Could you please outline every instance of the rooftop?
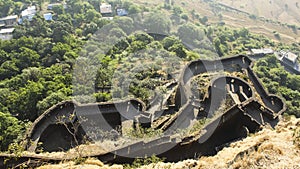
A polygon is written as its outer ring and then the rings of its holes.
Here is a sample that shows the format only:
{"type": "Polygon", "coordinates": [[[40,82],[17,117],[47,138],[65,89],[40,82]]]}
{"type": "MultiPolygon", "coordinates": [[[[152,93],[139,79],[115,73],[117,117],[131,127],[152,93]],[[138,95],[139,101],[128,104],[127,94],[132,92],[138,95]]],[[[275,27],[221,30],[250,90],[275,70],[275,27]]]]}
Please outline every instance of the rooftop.
{"type": "Polygon", "coordinates": [[[294,63],[297,61],[298,57],[297,55],[291,52],[287,52],[282,56],[284,57],[290,61],[294,63]]]}
{"type": "Polygon", "coordinates": [[[46,13],[43,15],[46,21],[52,20],[52,13],[46,13]]]}
{"type": "Polygon", "coordinates": [[[128,15],[128,13],[126,9],[122,9],[120,8],[118,9],[117,10],[117,15],[120,16],[124,16],[128,15]]]}
{"type": "Polygon", "coordinates": [[[0,21],[9,20],[13,19],[17,19],[18,16],[16,15],[10,15],[12,16],[8,16],[1,18],[0,17],[0,21]]]}
{"type": "Polygon", "coordinates": [[[262,49],[251,49],[252,54],[270,54],[274,53],[273,49],[269,48],[264,48],[262,49]]]}
{"type": "Polygon", "coordinates": [[[112,6],[109,4],[107,4],[103,3],[105,4],[101,4],[100,8],[100,12],[103,14],[108,13],[112,13],[112,6]]]}
{"type": "Polygon", "coordinates": [[[11,33],[16,29],[14,28],[5,28],[7,29],[2,29],[0,30],[0,34],[4,34],[11,33]]]}
{"type": "Polygon", "coordinates": [[[35,6],[31,6],[21,12],[21,16],[24,17],[25,16],[32,15],[36,14],[36,7],[35,6]]]}

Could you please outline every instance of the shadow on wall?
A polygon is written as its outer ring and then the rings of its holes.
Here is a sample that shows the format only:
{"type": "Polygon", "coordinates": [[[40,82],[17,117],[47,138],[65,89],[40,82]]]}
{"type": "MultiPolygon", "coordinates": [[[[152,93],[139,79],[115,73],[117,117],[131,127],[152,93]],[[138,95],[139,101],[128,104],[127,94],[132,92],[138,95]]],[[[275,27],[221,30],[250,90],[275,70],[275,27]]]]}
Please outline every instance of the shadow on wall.
{"type": "MultiPolygon", "coordinates": [[[[178,87],[176,91],[175,106],[174,116],[166,121],[161,128],[165,131],[175,130],[179,128],[187,128],[192,124],[191,121],[198,117],[194,110],[200,108],[196,106],[196,102],[190,88],[189,82],[193,77],[202,73],[221,71],[232,71],[233,67],[245,70],[255,89],[262,99],[264,104],[260,104],[256,99],[250,84],[239,78],[234,77],[222,76],[217,78],[212,81],[206,98],[201,101],[201,105],[203,106],[206,113],[217,110],[221,102],[225,97],[227,91],[236,103],[223,113],[215,118],[195,135],[183,138],[171,139],[172,132],[168,132],[163,138],[155,139],[147,143],[143,141],[121,148],[118,150],[102,155],[94,155],[104,162],[114,162],[118,163],[127,162],[131,162],[138,157],[143,157],[152,153],[164,158],[168,161],[176,161],[197,156],[214,154],[222,145],[239,138],[247,136],[247,132],[254,132],[258,130],[261,125],[278,121],[278,117],[286,108],[285,103],[278,97],[270,94],[265,90],[252,69],[253,63],[247,56],[241,55],[216,60],[198,60],[190,62],[184,69],[178,83],[178,87]],[[167,147],[169,151],[160,152],[167,147]],[[218,94],[219,89],[221,93],[218,94]]],[[[27,149],[31,151],[36,151],[38,141],[44,141],[43,147],[47,151],[55,151],[62,148],[66,150],[72,147],[73,140],[68,136],[62,126],[57,125],[57,117],[63,115],[67,116],[71,113],[76,113],[88,119],[87,124],[82,126],[92,128],[97,126],[104,130],[114,130],[124,122],[129,119],[137,119],[140,115],[145,113],[145,107],[144,103],[135,99],[116,102],[89,104],[82,105],[68,101],[57,104],[48,110],[35,121],[27,134],[27,149]],[[51,140],[52,137],[61,138],[51,140]],[[101,123],[108,124],[109,128],[101,123]],[[30,145],[30,140],[34,141],[30,145]]],[[[78,136],[87,134],[79,132],[78,136]]],[[[69,123],[73,121],[65,121],[69,123]]]]}

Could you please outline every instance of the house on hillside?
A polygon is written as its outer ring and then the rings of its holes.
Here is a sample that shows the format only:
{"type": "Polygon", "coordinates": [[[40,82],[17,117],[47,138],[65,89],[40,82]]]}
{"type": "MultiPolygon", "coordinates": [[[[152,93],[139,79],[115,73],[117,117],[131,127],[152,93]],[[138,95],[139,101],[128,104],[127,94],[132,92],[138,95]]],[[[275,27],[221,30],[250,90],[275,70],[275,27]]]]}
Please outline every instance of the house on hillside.
{"type": "Polygon", "coordinates": [[[100,13],[103,14],[110,14],[114,11],[112,11],[112,6],[109,4],[102,3],[100,6],[100,13]]]}
{"type": "Polygon", "coordinates": [[[285,68],[287,70],[292,73],[299,74],[300,74],[300,64],[298,62],[298,56],[295,54],[291,52],[287,51],[284,51],[282,50],[278,52],[277,51],[276,55],[278,59],[285,68]]]}
{"type": "Polygon", "coordinates": [[[247,54],[251,56],[262,57],[269,54],[274,54],[274,50],[270,48],[264,48],[260,49],[250,49],[250,50],[247,54]]]}
{"type": "Polygon", "coordinates": [[[18,17],[17,15],[10,15],[12,16],[8,16],[6,17],[0,18],[0,27],[12,27],[16,25],[17,25],[17,21],[18,17]]]}
{"type": "Polygon", "coordinates": [[[117,15],[120,16],[127,16],[128,15],[128,11],[125,9],[121,8],[117,8],[116,11],[117,15]]]}
{"type": "Polygon", "coordinates": [[[43,15],[45,20],[48,21],[49,21],[53,20],[52,15],[53,17],[52,13],[46,13],[43,15]]]}
{"type": "Polygon", "coordinates": [[[286,63],[292,66],[293,66],[297,63],[298,57],[297,55],[291,52],[281,51],[279,53],[280,57],[281,55],[281,60],[286,63]]]}
{"type": "Polygon", "coordinates": [[[9,40],[13,38],[13,33],[15,29],[16,28],[3,28],[5,29],[1,29],[0,32],[0,39],[5,40],[9,40]]]}
{"type": "Polygon", "coordinates": [[[36,6],[31,6],[21,12],[21,22],[25,20],[31,21],[32,19],[36,14],[37,13],[36,6]]]}

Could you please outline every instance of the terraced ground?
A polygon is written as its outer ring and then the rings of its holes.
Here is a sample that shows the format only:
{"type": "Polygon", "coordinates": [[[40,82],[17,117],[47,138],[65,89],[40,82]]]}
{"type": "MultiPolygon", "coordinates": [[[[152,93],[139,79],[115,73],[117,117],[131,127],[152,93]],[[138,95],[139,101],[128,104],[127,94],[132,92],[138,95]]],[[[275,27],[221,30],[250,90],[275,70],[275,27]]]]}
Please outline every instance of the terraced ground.
{"type": "Polygon", "coordinates": [[[281,22],[284,23],[295,25],[299,25],[300,21],[300,1],[298,0],[219,0],[217,1],[227,5],[245,12],[258,16],[268,18],[272,20],[276,20],[281,22]]]}
{"type": "MultiPolygon", "coordinates": [[[[239,0],[235,1],[229,0],[173,0],[175,5],[183,8],[189,15],[189,21],[193,22],[198,23],[198,21],[193,19],[191,12],[193,10],[201,16],[208,16],[208,24],[217,24],[222,20],[227,26],[235,28],[245,28],[249,29],[252,33],[260,34],[265,36],[276,41],[279,41],[274,35],[274,32],[278,32],[280,34],[280,42],[283,42],[288,44],[300,41],[298,34],[300,25],[299,24],[299,11],[300,11],[296,5],[297,2],[300,3],[299,0],[252,0],[239,0]],[[287,25],[295,25],[295,29],[294,29],[287,25]],[[255,15],[255,20],[250,18],[255,15]],[[287,3],[288,8],[285,7],[287,3]]],[[[163,6],[163,2],[159,0],[154,0],[150,2],[142,0],[138,0],[134,2],[153,8],[163,6]]]]}

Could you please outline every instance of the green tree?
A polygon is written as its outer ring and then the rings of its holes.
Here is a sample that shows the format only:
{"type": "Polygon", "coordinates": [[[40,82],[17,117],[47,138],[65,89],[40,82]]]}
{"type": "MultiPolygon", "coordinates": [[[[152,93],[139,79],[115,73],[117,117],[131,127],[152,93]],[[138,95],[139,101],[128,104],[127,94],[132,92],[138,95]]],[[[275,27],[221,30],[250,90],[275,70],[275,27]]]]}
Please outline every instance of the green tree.
{"type": "Polygon", "coordinates": [[[129,6],[128,10],[128,14],[136,14],[141,12],[141,8],[137,5],[133,4],[129,6]]]}
{"type": "Polygon", "coordinates": [[[14,2],[11,0],[0,0],[0,5],[1,17],[5,17],[5,16],[9,15],[10,8],[13,7],[14,2]]]}
{"type": "Polygon", "coordinates": [[[13,117],[9,114],[0,112],[0,119],[1,123],[0,128],[0,151],[6,151],[8,147],[9,144],[11,143],[22,133],[23,127],[17,118],[13,117]]]}
{"type": "Polygon", "coordinates": [[[186,44],[189,44],[191,47],[196,48],[198,46],[199,46],[200,41],[203,40],[205,35],[203,30],[196,26],[196,25],[188,23],[189,24],[186,24],[179,26],[178,31],[177,33],[179,38],[186,44]]]}
{"type": "Polygon", "coordinates": [[[21,70],[28,67],[37,66],[39,65],[39,58],[40,58],[39,54],[35,51],[31,49],[25,47],[21,47],[20,51],[21,52],[15,55],[16,61],[16,66],[21,70]]]}
{"type": "Polygon", "coordinates": [[[176,16],[181,16],[179,15],[183,13],[183,11],[182,7],[176,6],[174,6],[173,9],[173,14],[176,16]]]}
{"type": "Polygon", "coordinates": [[[146,32],[155,33],[166,34],[167,36],[170,32],[171,28],[171,21],[165,14],[158,12],[156,13],[152,13],[146,16],[144,21],[145,29],[148,31],[146,32]]]}
{"type": "Polygon", "coordinates": [[[54,56],[55,57],[57,61],[61,61],[63,60],[63,56],[68,52],[71,51],[71,47],[67,44],[59,42],[58,43],[54,45],[51,51],[54,56]]]}
{"type": "Polygon", "coordinates": [[[247,38],[249,35],[249,30],[245,28],[241,28],[243,29],[240,29],[239,34],[242,38],[243,37],[247,38]]]}
{"type": "Polygon", "coordinates": [[[42,100],[38,101],[36,107],[37,105],[38,113],[39,115],[43,113],[49,108],[54,105],[60,102],[68,99],[68,97],[63,92],[59,91],[58,92],[54,92],[52,93],[48,96],[42,100]]]}
{"type": "Polygon", "coordinates": [[[101,14],[94,9],[88,9],[90,10],[86,11],[85,18],[85,22],[89,23],[90,22],[94,21],[96,18],[100,18],[101,16],[101,14]]]}
{"type": "Polygon", "coordinates": [[[17,116],[18,118],[23,120],[27,119],[32,120],[36,119],[38,115],[37,112],[38,112],[36,106],[38,101],[42,99],[43,95],[44,86],[40,83],[36,82],[28,82],[28,83],[24,88],[20,88],[17,92],[12,92],[12,93],[9,97],[9,110],[12,114],[17,116]]]}
{"type": "Polygon", "coordinates": [[[167,37],[163,39],[162,43],[164,48],[165,49],[172,52],[175,52],[176,55],[181,58],[185,58],[187,55],[185,51],[185,48],[181,41],[177,38],[173,36],[169,37],[167,37]]]}
{"type": "Polygon", "coordinates": [[[128,35],[133,32],[135,31],[134,28],[134,22],[132,18],[128,17],[119,17],[121,18],[116,18],[118,19],[114,20],[114,24],[115,22],[119,28],[120,28],[128,35]]]}
{"type": "Polygon", "coordinates": [[[64,14],[65,12],[63,5],[55,5],[52,7],[52,11],[58,15],[64,14]]]}

